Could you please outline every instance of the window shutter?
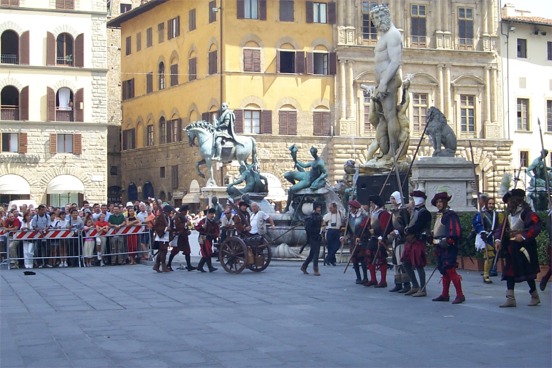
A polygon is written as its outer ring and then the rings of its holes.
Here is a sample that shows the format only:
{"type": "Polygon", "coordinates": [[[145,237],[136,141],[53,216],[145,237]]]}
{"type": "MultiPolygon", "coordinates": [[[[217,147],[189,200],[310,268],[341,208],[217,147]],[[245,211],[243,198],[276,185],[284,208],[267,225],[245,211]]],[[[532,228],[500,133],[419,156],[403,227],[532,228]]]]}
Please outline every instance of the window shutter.
{"type": "Polygon", "coordinates": [[[56,111],[56,95],[53,89],[49,87],[47,87],[47,120],[50,121],[55,121],[56,119],[55,113],[56,111]]]}
{"type": "Polygon", "coordinates": [[[328,112],[322,112],[321,114],[322,122],[321,126],[322,130],[322,135],[326,136],[330,136],[331,134],[331,130],[330,113],[328,112]]]}
{"type": "Polygon", "coordinates": [[[80,134],[74,134],[73,137],[73,154],[77,155],[81,155],[82,153],[82,135],[80,134]]]}
{"type": "Polygon", "coordinates": [[[331,24],[336,24],[336,3],[334,2],[330,2],[332,3],[328,3],[328,23],[331,24]]]}
{"type": "Polygon", "coordinates": [[[306,22],[309,23],[313,23],[313,2],[311,1],[307,1],[306,4],[306,22]]]}
{"type": "Polygon", "coordinates": [[[244,19],[245,17],[244,0],[237,0],[237,19],[244,19]]]}
{"type": "Polygon", "coordinates": [[[276,72],[279,73],[280,71],[280,59],[281,51],[279,50],[277,50],[276,65],[276,72]]]}
{"type": "Polygon", "coordinates": [[[18,141],[19,139],[18,153],[22,153],[26,154],[28,152],[27,143],[27,133],[19,133],[18,141]]]}
{"type": "Polygon", "coordinates": [[[259,3],[259,12],[260,20],[266,20],[267,18],[267,11],[266,0],[260,0],[259,3]]]}
{"type": "Polygon", "coordinates": [[[75,67],[84,67],[84,34],[80,34],[76,37],[75,42],[75,67]]]}
{"type": "Polygon", "coordinates": [[[296,64],[295,73],[300,74],[306,73],[305,72],[305,52],[301,51],[297,51],[299,52],[296,52],[296,64]]]}
{"type": "Polygon", "coordinates": [[[316,136],[321,136],[321,120],[320,112],[313,112],[313,135],[316,136]]]}
{"type": "Polygon", "coordinates": [[[23,88],[22,87],[19,98],[19,120],[24,121],[30,120],[29,119],[29,87],[27,86],[23,88]]]}
{"type": "Polygon", "coordinates": [[[49,144],[50,148],[50,154],[56,154],[57,152],[57,134],[50,134],[50,140],[49,144]]]}
{"type": "Polygon", "coordinates": [[[209,122],[209,118],[210,114],[209,112],[206,112],[202,113],[202,120],[208,122],[209,122]]]}
{"type": "Polygon", "coordinates": [[[313,64],[313,53],[309,52],[307,52],[306,55],[306,61],[305,70],[306,74],[313,74],[314,67],[313,64]]]}
{"type": "Polygon", "coordinates": [[[270,110],[263,110],[261,113],[260,129],[260,133],[263,134],[272,134],[272,111],[270,110]]]}
{"type": "Polygon", "coordinates": [[[56,54],[55,43],[55,39],[53,34],[47,31],[46,57],[46,65],[56,65],[56,54]]]}
{"type": "Polygon", "coordinates": [[[244,129],[243,118],[243,110],[234,110],[235,118],[234,126],[235,128],[235,133],[243,133],[244,129]]]}
{"type": "Polygon", "coordinates": [[[335,52],[331,52],[329,56],[329,73],[330,75],[334,75],[336,74],[337,62],[337,56],[335,52]]]}
{"type": "Polygon", "coordinates": [[[30,60],[29,59],[29,31],[24,31],[26,32],[23,32],[19,39],[19,43],[20,53],[19,63],[23,65],[28,65],[30,60]]]}
{"type": "Polygon", "coordinates": [[[288,134],[291,135],[297,135],[297,111],[290,111],[288,115],[288,134]]]}
{"type": "Polygon", "coordinates": [[[84,93],[83,88],[80,89],[78,89],[75,95],[75,98],[73,108],[75,115],[75,121],[79,122],[83,122],[84,120],[84,109],[80,107],[83,105],[83,101],[84,93]]]}

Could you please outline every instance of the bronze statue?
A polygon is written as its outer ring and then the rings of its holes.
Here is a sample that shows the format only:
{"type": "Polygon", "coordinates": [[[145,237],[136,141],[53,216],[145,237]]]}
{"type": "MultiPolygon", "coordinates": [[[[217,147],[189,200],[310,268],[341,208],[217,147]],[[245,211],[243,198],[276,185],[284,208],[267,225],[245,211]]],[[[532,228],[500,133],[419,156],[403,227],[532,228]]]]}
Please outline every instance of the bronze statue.
{"type": "Polygon", "coordinates": [[[240,172],[240,177],[236,180],[227,186],[227,192],[230,197],[235,198],[243,195],[247,193],[268,193],[268,183],[267,178],[259,173],[255,165],[241,165],[239,170],[240,172]],[[235,186],[244,182],[246,183],[245,187],[241,189],[235,186]]]}

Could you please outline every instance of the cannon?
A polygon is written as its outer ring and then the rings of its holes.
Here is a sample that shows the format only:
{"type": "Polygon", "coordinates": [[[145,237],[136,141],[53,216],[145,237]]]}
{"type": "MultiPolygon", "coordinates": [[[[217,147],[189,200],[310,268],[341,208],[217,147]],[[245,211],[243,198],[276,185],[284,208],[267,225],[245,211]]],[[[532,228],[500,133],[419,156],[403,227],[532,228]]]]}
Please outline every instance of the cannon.
{"type": "Polygon", "coordinates": [[[257,235],[243,238],[233,235],[226,238],[218,247],[218,257],[221,265],[226,272],[234,274],[241,273],[246,267],[254,272],[260,272],[266,269],[270,263],[272,257],[271,244],[263,235],[257,235]]]}

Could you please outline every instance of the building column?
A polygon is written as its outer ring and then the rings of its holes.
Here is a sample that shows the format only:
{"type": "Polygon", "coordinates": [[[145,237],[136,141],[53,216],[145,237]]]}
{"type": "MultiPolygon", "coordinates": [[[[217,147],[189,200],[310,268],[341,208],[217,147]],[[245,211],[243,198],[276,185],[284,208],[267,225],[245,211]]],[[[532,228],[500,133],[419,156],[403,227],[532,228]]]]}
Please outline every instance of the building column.
{"type": "Polygon", "coordinates": [[[438,108],[443,112],[445,107],[444,104],[444,65],[440,64],[436,67],[438,68],[437,72],[438,76],[438,95],[436,101],[438,101],[438,108]]]}
{"type": "MultiPolygon", "coordinates": [[[[491,121],[491,84],[490,67],[486,67],[485,70],[485,110],[484,127],[488,127],[491,121]]],[[[479,138],[486,138],[486,129],[480,129],[483,133],[483,137],[476,137],[479,138]]]]}
{"type": "Polygon", "coordinates": [[[353,67],[353,63],[352,61],[348,61],[347,76],[348,76],[347,80],[347,84],[346,87],[349,92],[348,100],[347,107],[348,105],[347,114],[347,119],[349,119],[353,118],[355,102],[354,91],[354,84],[353,67]]]}
{"type": "Polygon", "coordinates": [[[346,14],[345,8],[348,1],[341,1],[337,2],[337,4],[338,10],[337,8],[338,21],[338,26],[346,26],[345,14],[346,14]]]}
{"type": "Polygon", "coordinates": [[[444,113],[448,120],[452,120],[453,119],[452,112],[452,100],[453,98],[451,90],[452,90],[451,81],[451,74],[450,65],[446,63],[445,68],[445,87],[444,91],[445,91],[444,95],[445,111],[444,113]]]}
{"type": "Polygon", "coordinates": [[[346,61],[344,60],[339,60],[340,66],[340,99],[341,109],[340,118],[342,119],[346,119],[346,77],[345,70],[346,72],[345,65],[346,61]]]}
{"type": "Polygon", "coordinates": [[[498,70],[496,67],[492,67],[491,70],[491,97],[490,95],[491,101],[491,122],[495,124],[498,122],[498,108],[499,102],[497,93],[498,87],[497,89],[498,83],[498,70]]]}

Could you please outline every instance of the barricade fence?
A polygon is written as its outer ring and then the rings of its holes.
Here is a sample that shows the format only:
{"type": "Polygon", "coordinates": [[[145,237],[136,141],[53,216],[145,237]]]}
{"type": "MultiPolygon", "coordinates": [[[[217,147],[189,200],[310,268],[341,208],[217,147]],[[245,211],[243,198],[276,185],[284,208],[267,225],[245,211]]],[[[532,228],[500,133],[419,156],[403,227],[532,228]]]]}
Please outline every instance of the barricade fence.
{"type": "Polygon", "coordinates": [[[152,239],[150,230],[145,226],[124,226],[119,228],[111,228],[106,231],[99,232],[95,229],[81,230],[76,231],[68,229],[26,230],[8,232],[4,234],[7,238],[6,251],[3,253],[8,269],[21,267],[28,268],[75,267],[85,267],[94,263],[102,266],[106,264],[126,264],[128,259],[130,264],[134,264],[137,259],[143,261],[151,259],[152,239]]]}

